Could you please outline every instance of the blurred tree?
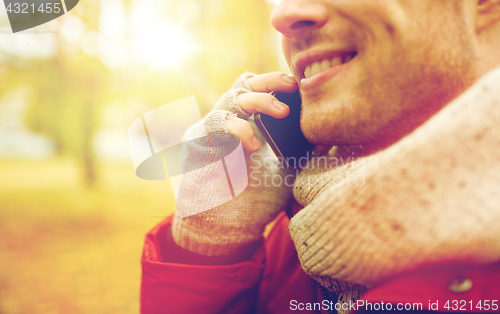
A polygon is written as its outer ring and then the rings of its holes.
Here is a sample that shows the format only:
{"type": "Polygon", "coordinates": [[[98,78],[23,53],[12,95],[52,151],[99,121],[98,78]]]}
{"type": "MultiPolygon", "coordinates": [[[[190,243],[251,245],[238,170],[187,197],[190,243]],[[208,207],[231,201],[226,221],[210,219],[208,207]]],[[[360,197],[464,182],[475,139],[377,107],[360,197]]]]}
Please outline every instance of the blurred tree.
{"type": "MultiPolygon", "coordinates": [[[[73,22],[59,27],[55,36],[57,53],[43,59],[10,55],[0,49],[0,58],[8,61],[0,70],[0,77],[5,76],[9,78],[8,84],[0,85],[0,95],[16,86],[27,85],[31,88],[30,106],[26,121],[33,131],[45,134],[55,141],[58,154],[65,154],[76,158],[82,167],[86,184],[90,187],[96,180],[96,164],[92,146],[93,136],[98,129],[102,107],[111,101],[119,103],[124,107],[134,102],[156,107],[177,99],[195,94],[204,114],[211,109],[221,94],[227,90],[238,76],[245,71],[260,73],[278,70],[279,56],[269,44],[269,39],[276,35],[269,22],[272,6],[264,0],[179,0],[149,1],[147,5],[154,6],[156,12],[190,36],[200,48],[195,58],[172,63],[176,66],[165,69],[154,68],[138,58],[131,50],[130,43],[134,30],[133,12],[135,5],[146,0],[112,0],[104,2],[96,0],[80,1],[68,15],[74,15],[73,22]],[[96,47],[91,54],[85,48],[84,40],[68,41],[67,28],[82,28],[80,39],[94,38],[96,47]],[[137,57],[124,66],[110,65],[110,59],[119,59],[120,54],[137,57]],[[111,57],[103,55],[107,42],[113,40],[111,57]],[[106,28],[103,13],[106,9],[109,14],[106,28]],[[124,8],[124,17],[117,13],[119,8],[124,8]],[[123,18],[125,22],[118,22],[123,18]]],[[[176,44],[160,33],[155,40],[175,50],[176,44]]],[[[65,21],[66,15],[58,20],[65,21]]]]}
{"type": "Polygon", "coordinates": [[[29,80],[32,89],[30,109],[26,118],[28,125],[32,130],[46,135],[55,141],[57,152],[61,154],[66,154],[77,159],[82,166],[85,184],[91,187],[96,181],[96,164],[92,144],[93,136],[97,130],[99,107],[105,103],[109,90],[108,85],[109,70],[103,65],[99,59],[87,57],[83,58],[71,59],[58,52],[54,58],[34,62],[29,69],[25,70],[26,76],[29,80]]]}
{"type": "MultiPolygon", "coordinates": [[[[20,55],[12,56],[4,51],[0,51],[2,57],[9,60],[5,68],[9,78],[8,84],[0,90],[1,95],[18,86],[28,86],[31,92],[29,99],[29,109],[25,118],[27,125],[32,131],[46,135],[54,141],[57,153],[75,158],[80,163],[83,174],[84,183],[89,187],[95,184],[97,178],[95,157],[92,146],[93,138],[98,126],[99,116],[99,109],[109,97],[109,84],[110,70],[97,58],[88,56],[78,49],[66,42],[59,29],[54,36],[58,48],[56,54],[48,58],[39,58],[20,55]]],[[[86,29],[98,29],[98,4],[92,1],[94,5],[79,3],[78,7],[80,14],[84,12],[89,17],[84,20],[86,29]]]]}

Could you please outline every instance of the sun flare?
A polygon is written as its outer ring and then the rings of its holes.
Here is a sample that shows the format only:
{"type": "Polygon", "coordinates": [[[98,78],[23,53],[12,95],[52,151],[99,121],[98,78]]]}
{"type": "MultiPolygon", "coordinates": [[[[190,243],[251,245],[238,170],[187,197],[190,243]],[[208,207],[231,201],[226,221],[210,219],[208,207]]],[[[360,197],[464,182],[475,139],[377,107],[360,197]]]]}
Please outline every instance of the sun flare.
{"type": "Polygon", "coordinates": [[[142,15],[140,19],[136,19],[137,22],[132,31],[131,44],[135,52],[142,61],[154,68],[163,69],[171,67],[178,67],[178,63],[189,59],[197,49],[192,39],[187,33],[182,30],[180,25],[174,25],[166,16],[159,16],[156,12],[149,10],[136,10],[148,16],[145,19],[142,15]]]}

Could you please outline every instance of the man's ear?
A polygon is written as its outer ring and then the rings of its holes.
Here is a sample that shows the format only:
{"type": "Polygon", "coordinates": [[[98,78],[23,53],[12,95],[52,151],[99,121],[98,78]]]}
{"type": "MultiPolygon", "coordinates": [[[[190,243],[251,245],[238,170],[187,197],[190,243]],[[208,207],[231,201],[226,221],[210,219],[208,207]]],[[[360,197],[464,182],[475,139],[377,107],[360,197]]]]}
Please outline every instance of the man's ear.
{"type": "Polygon", "coordinates": [[[479,33],[483,31],[483,30],[500,21],[500,0],[478,0],[478,13],[476,27],[476,32],[479,33]]]}

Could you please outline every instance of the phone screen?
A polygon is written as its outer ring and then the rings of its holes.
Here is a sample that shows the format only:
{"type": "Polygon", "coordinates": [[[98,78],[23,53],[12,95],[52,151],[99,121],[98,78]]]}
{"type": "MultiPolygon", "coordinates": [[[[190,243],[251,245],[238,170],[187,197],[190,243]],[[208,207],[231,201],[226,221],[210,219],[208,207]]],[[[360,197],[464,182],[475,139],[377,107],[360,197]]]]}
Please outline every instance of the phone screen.
{"type": "Polygon", "coordinates": [[[255,114],[255,120],[257,125],[275,153],[279,158],[283,158],[283,162],[287,167],[296,168],[300,165],[305,166],[305,160],[310,158],[314,148],[314,144],[309,143],[303,134],[300,128],[301,99],[298,89],[295,93],[284,93],[278,92],[274,93],[275,97],[280,101],[288,105],[290,109],[289,115],[282,119],[277,119],[261,113],[255,114]]]}

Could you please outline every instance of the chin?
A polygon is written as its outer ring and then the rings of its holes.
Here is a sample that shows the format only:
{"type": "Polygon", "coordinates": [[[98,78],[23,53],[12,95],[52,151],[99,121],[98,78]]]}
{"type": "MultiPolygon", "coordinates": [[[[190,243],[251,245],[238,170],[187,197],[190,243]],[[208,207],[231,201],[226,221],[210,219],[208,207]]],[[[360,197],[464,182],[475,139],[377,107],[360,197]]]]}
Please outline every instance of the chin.
{"type": "MultiPolygon", "coordinates": [[[[333,145],[337,146],[348,145],[358,145],[365,144],[372,140],[374,121],[367,123],[370,119],[362,115],[353,102],[346,102],[332,101],[328,102],[320,101],[312,101],[309,100],[304,102],[301,118],[301,128],[306,138],[312,143],[318,145],[333,145]],[[350,104],[348,107],[346,103],[350,104]]],[[[367,112],[366,108],[361,112],[367,112]]]]}
{"type": "Polygon", "coordinates": [[[355,145],[378,146],[384,146],[389,142],[397,140],[398,136],[396,131],[390,127],[391,125],[388,121],[383,121],[378,117],[367,114],[367,109],[353,111],[355,106],[348,107],[352,110],[347,110],[342,106],[336,106],[330,105],[322,110],[318,107],[311,110],[305,110],[301,118],[301,128],[308,141],[316,145],[340,146],[355,145]]]}
{"type": "Polygon", "coordinates": [[[337,123],[323,119],[312,119],[304,118],[301,123],[301,127],[304,134],[308,141],[316,145],[333,145],[337,146],[348,145],[357,145],[362,142],[366,142],[367,139],[359,138],[350,131],[346,129],[345,125],[340,125],[337,123]]]}
{"type": "Polygon", "coordinates": [[[362,128],[348,127],[344,125],[336,125],[332,123],[327,124],[315,123],[312,124],[306,123],[302,127],[304,134],[308,141],[316,145],[329,146],[355,146],[362,145],[367,153],[373,153],[386,148],[398,141],[402,136],[393,132],[372,132],[362,128]]]}

